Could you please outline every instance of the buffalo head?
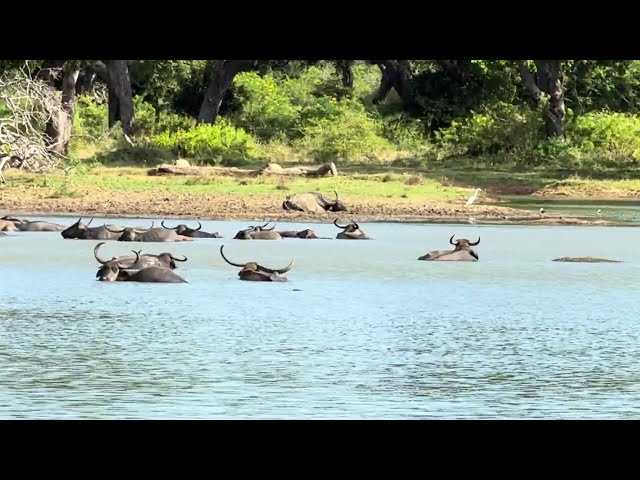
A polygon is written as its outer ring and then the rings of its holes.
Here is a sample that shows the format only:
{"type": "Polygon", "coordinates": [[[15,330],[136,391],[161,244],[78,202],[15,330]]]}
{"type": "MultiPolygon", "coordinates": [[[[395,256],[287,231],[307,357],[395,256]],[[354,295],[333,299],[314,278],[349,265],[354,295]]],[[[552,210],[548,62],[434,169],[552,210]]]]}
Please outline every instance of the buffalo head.
{"type": "Polygon", "coordinates": [[[270,232],[274,230],[275,224],[270,228],[266,228],[269,223],[268,222],[261,226],[250,226],[247,228],[238,232],[233,239],[237,239],[248,240],[253,239],[252,233],[261,232],[270,232]]]}
{"type": "Polygon", "coordinates": [[[61,232],[62,237],[66,239],[80,239],[84,237],[89,226],[93,220],[93,216],[87,224],[82,223],[82,218],[61,232]]]}
{"type": "Polygon", "coordinates": [[[477,246],[480,242],[480,236],[476,242],[470,242],[469,240],[465,239],[459,239],[454,242],[453,243],[453,239],[455,235],[452,235],[449,241],[451,245],[455,245],[455,250],[457,251],[465,249],[468,250],[473,250],[469,247],[477,246]]]}
{"type": "Polygon", "coordinates": [[[334,220],[334,225],[344,231],[338,233],[336,237],[338,239],[369,239],[365,233],[360,229],[358,224],[353,221],[343,227],[336,223],[338,219],[334,220]]]}
{"type": "Polygon", "coordinates": [[[139,261],[140,256],[138,252],[134,251],[133,252],[136,256],[135,260],[126,263],[122,263],[115,257],[109,260],[102,258],[99,254],[99,249],[105,242],[99,242],[94,249],[94,256],[101,266],[95,276],[101,281],[107,281],[111,282],[121,280],[123,276],[128,276],[123,270],[129,269],[139,261]]]}
{"type": "Polygon", "coordinates": [[[184,233],[186,232],[197,231],[201,230],[202,226],[200,222],[198,221],[197,221],[199,226],[195,229],[192,229],[188,227],[184,224],[179,224],[178,226],[174,227],[167,227],[164,225],[164,221],[161,222],[162,227],[166,229],[175,230],[177,234],[182,235],[186,234],[184,233]]]}
{"type": "Polygon", "coordinates": [[[138,240],[138,235],[145,233],[151,230],[154,225],[154,221],[152,221],[152,225],[146,230],[138,230],[134,228],[129,227],[119,230],[113,230],[109,229],[105,224],[104,228],[108,231],[112,233],[121,233],[121,235],[118,239],[118,241],[134,241],[138,240]]]}
{"type": "Polygon", "coordinates": [[[241,280],[258,281],[287,281],[287,277],[282,277],[279,275],[286,273],[292,268],[294,262],[293,259],[287,267],[279,269],[271,269],[262,266],[256,262],[250,262],[242,264],[232,262],[226,258],[223,252],[224,244],[220,248],[220,253],[225,262],[231,265],[242,269],[238,274],[241,280]]]}
{"type": "Polygon", "coordinates": [[[335,195],[336,197],[334,201],[327,200],[320,192],[319,197],[321,205],[326,211],[337,212],[342,211],[346,211],[347,209],[343,202],[339,200],[338,192],[334,190],[335,195]]]}
{"type": "Polygon", "coordinates": [[[157,256],[160,261],[165,264],[168,264],[170,269],[175,269],[177,268],[176,261],[179,262],[185,262],[188,260],[186,256],[183,255],[183,259],[180,259],[174,256],[170,253],[169,252],[166,252],[162,253],[157,256]]]}

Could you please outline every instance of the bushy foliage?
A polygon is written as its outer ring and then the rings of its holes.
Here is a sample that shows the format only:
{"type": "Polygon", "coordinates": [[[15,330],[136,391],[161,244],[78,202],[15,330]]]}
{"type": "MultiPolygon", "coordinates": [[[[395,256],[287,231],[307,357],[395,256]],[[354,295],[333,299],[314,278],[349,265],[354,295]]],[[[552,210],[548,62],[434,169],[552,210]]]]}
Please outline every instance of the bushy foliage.
{"type": "Polygon", "coordinates": [[[99,103],[92,97],[88,95],[78,96],[75,111],[74,128],[73,135],[80,137],[90,137],[96,140],[108,132],[108,108],[106,103],[99,103]]]}
{"type": "Polygon", "coordinates": [[[198,159],[203,163],[211,165],[217,164],[228,165],[242,164],[254,159],[258,156],[259,150],[252,136],[242,129],[234,126],[224,119],[220,119],[215,125],[200,125],[187,130],[180,129],[176,133],[164,132],[154,137],[152,143],[157,147],[169,149],[180,155],[198,159]]]}
{"type": "MultiPolygon", "coordinates": [[[[496,163],[530,165],[549,163],[570,167],[594,168],[599,165],[610,168],[640,165],[640,61],[563,61],[564,86],[569,121],[565,137],[551,140],[546,138],[541,106],[534,109],[524,101],[523,88],[516,63],[512,61],[458,61],[453,68],[444,68],[442,61],[428,60],[412,61],[411,97],[408,102],[392,90],[381,105],[373,105],[372,100],[380,84],[380,71],[377,66],[358,61],[353,67],[354,89],[344,87],[334,61],[320,61],[311,66],[301,60],[238,74],[224,100],[216,125],[196,125],[196,118],[213,61],[165,61],[134,61],[131,68],[134,95],[136,142],[150,146],[169,155],[181,155],[211,164],[236,164],[264,158],[280,162],[304,160],[347,162],[375,162],[395,157],[406,164],[422,165],[428,160],[464,156],[481,163],[490,156],[496,163]]],[[[108,130],[106,102],[100,103],[92,96],[77,97],[73,142],[110,138],[112,142],[120,142],[108,130]]]]}
{"type": "Polygon", "coordinates": [[[569,127],[568,135],[572,145],[584,154],[597,157],[606,163],[619,165],[640,163],[640,117],[630,114],[622,113],[593,112],[577,117],[569,127]]]}
{"type": "Polygon", "coordinates": [[[451,126],[440,130],[437,137],[441,146],[452,150],[452,153],[475,156],[511,152],[531,151],[537,146],[541,138],[543,125],[542,119],[538,112],[534,112],[524,106],[520,107],[501,102],[489,107],[485,107],[479,112],[471,112],[470,117],[461,121],[452,121],[451,126]]]}

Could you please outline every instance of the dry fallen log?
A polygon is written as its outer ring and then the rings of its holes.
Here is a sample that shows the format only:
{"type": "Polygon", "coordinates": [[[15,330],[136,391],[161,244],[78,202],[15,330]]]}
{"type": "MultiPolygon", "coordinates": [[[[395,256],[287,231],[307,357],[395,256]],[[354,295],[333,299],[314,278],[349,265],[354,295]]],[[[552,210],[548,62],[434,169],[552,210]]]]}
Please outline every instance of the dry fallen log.
{"type": "Polygon", "coordinates": [[[320,177],[328,175],[332,175],[337,176],[337,168],[333,162],[326,163],[317,167],[313,166],[283,167],[276,163],[269,162],[265,167],[255,170],[242,169],[234,167],[211,167],[181,166],[169,164],[164,164],[149,170],[147,175],[183,175],[204,176],[223,175],[246,176],[271,175],[320,177]]]}

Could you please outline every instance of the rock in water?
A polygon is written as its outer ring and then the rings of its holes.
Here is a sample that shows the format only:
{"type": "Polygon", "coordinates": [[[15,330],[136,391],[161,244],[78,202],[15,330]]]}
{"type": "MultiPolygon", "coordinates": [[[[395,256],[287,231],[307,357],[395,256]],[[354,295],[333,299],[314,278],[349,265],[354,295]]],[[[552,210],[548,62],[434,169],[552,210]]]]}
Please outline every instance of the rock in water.
{"type": "Polygon", "coordinates": [[[580,263],[623,263],[620,261],[607,259],[594,257],[562,257],[551,260],[555,262],[580,263]]]}

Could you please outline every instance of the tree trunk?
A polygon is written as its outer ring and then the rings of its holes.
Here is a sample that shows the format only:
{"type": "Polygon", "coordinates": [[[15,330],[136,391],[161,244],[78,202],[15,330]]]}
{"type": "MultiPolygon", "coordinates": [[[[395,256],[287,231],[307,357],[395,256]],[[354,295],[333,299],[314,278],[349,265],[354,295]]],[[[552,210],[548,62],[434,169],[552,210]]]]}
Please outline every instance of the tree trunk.
{"type": "Polygon", "coordinates": [[[97,77],[97,74],[94,72],[83,72],[79,77],[76,86],[76,95],[83,95],[92,92],[93,84],[97,77]]]}
{"type": "Polygon", "coordinates": [[[198,124],[206,123],[210,124],[214,124],[216,120],[225,94],[232,83],[236,75],[242,71],[248,71],[257,66],[257,60],[218,60],[215,65],[208,84],[198,117],[198,124]]]}
{"type": "Polygon", "coordinates": [[[75,109],[76,83],[80,72],[77,67],[68,62],[63,66],[62,87],[62,108],[59,112],[56,118],[51,118],[47,124],[46,131],[52,142],[53,149],[57,152],[66,155],[72,131],[75,109]]]}
{"type": "Polygon", "coordinates": [[[352,60],[339,60],[338,63],[338,67],[340,71],[342,79],[342,83],[344,87],[351,89],[353,88],[353,74],[351,69],[353,62],[352,60]]]}
{"type": "Polygon", "coordinates": [[[544,111],[546,131],[549,137],[553,137],[564,136],[566,127],[566,111],[564,101],[564,91],[562,83],[561,62],[557,60],[548,60],[544,61],[536,61],[536,65],[538,72],[538,80],[540,89],[549,95],[549,102],[544,111]]]}
{"type": "Polygon", "coordinates": [[[129,136],[134,136],[134,110],[132,97],[131,84],[126,60],[109,60],[107,64],[108,74],[109,110],[109,122],[110,128],[119,119],[124,133],[129,136]]]}
{"type": "Polygon", "coordinates": [[[380,86],[373,99],[373,104],[378,104],[384,101],[392,88],[395,89],[405,105],[409,105],[411,101],[411,70],[409,60],[383,60],[381,61],[375,61],[382,73],[380,86]]]}
{"type": "Polygon", "coordinates": [[[518,60],[518,66],[521,77],[521,80],[523,85],[529,94],[528,98],[530,103],[533,108],[538,108],[541,95],[541,91],[536,82],[535,77],[524,60],[518,60]]]}

